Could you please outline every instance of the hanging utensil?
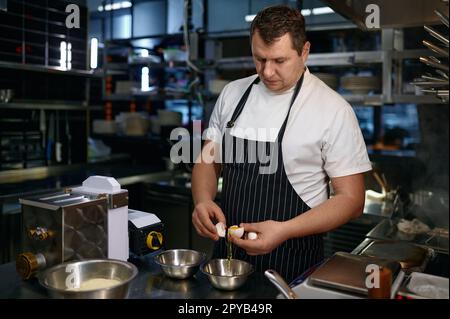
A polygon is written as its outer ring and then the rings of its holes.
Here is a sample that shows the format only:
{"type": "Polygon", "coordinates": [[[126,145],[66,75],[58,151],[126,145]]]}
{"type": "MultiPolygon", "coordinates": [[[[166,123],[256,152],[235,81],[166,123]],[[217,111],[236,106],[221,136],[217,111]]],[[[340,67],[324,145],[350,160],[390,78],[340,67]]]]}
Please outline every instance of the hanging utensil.
{"type": "Polygon", "coordinates": [[[428,26],[424,26],[424,29],[432,36],[441,42],[447,47],[449,47],[449,39],[446,37],[442,35],[438,32],[432,28],[428,26]]]}
{"type": "Polygon", "coordinates": [[[446,26],[449,27],[449,18],[443,13],[438,9],[437,9],[434,11],[436,15],[440,18],[441,22],[446,26]]]}
{"type": "Polygon", "coordinates": [[[448,50],[445,50],[434,44],[426,40],[423,40],[422,43],[426,46],[432,51],[438,54],[448,57],[449,55],[449,54],[448,50]]]}
{"type": "Polygon", "coordinates": [[[442,78],[432,77],[434,76],[428,75],[423,75],[422,74],[421,79],[426,80],[442,82],[448,82],[448,79],[442,78]]]}
{"type": "Polygon", "coordinates": [[[287,299],[299,299],[298,295],[293,291],[282,277],[275,270],[269,269],[264,272],[264,274],[278,289],[287,299]]]}
{"type": "Polygon", "coordinates": [[[441,75],[441,76],[447,80],[449,80],[448,74],[447,74],[444,72],[440,70],[435,70],[437,74],[441,75]]]}
{"type": "Polygon", "coordinates": [[[428,57],[419,57],[420,61],[425,64],[432,67],[443,70],[448,72],[449,70],[449,66],[447,65],[441,64],[437,62],[433,59],[431,59],[428,57]]]}

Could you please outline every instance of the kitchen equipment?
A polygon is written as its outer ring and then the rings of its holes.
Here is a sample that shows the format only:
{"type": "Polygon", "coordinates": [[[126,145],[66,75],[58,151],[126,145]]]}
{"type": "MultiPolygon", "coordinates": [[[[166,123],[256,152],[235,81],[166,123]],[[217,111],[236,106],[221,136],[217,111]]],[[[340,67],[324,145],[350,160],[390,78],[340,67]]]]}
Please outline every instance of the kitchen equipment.
{"type": "Polygon", "coordinates": [[[120,132],[125,135],[132,136],[141,136],[146,135],[150,125],[150,122],[146,114],[135,112],[121,112],[117,117],[116,115],[115,121],[120,132]]]}
{"type": "Polygon", "coordinates": [[[361,94],[365,95],[373,91],[376,91],[380,89],[380,78],[377,76],[359,76],[349,75],[341,78],[341,84],[343,89],[351,91],[354,94],[361,94]]]}
{"type": "Polygon", "coordinates": [[[117,131],[117,123],[114,121],[107,120],[101,119],[97,119],[93,121],[93,125],[92,129],[93,133],[98,134],[115,134],[117,131]]]}
{"type": "Polygon", "coordinates": [[[309,283],[314,286],[335,290],[342,292],[364,297],[368,297],[368,288],[366,284],[366,279],[368,275],[367,266],[371,264],[390,268],[393,278],[396,278],[400,270],[400,264],[394,261],[373,257],[355,255],[343,252],[337,252],[315,270],[309,277],[309,283]]]}
{"type": "Polygon", "coordinates": [[[47,291],[51,298],[78,299],[115,299],[127,297],[131,281],[137,276],[138,272],[137,267],[128,262],[119,260],[107,259],[90,259],[81,261],[63,263],[52,267],[39,274],[38,277],[39,282],[47,291]],[[89,281],[93,287],[90,289],[82,287],[89,281]],[[111,280],[113,285],[108,287],[104,284],[111,280]],[[82,290],[76,290],[77,286],[83,288],[82,290]],[[96,284],[93,281],[97,281],[102,280],[96,284]],[[100,288],[102,283],[105,288],[100,288]]]}
{"type": "Polygon", "coordinates": [[[184,279],[192,276],[198,271],[200,266],[204,261],[206,257],[203,253],[197,251],[185,249],[173,249],[162,252],[154,257],[155,262],[159,265],[164,273],[169,277],[177,279],[184,279]]]}
{"type": "MultiPolygon", "coordinates": [[[[412,84],[420,88],[422,93],[430,93],[434,95],[443,102],[448,102],[449,93],[448,74],[449,71],[448,60],[449,55],[448,50],[449,44],[448,31],[446,35],[440,33],[433,28],[428,26],[424,26],[425,31],[431,36],[439,41],[439,43],[435,44],[427,40],[423,40],[422,43],[435,54],[442,56],[446,59],[447,64],[444,63],[436,57],[432,56],[425,57],[420,56],[419,61],[435,69],[433,71],[441,77],[432,77],[431,81],[424,81],[416,78],[412,84]]],[[[445,27],[449,28],[448,16],[438,9],[433,11],[445,27]]],[[[448,6],[448,0],[444,3],[448,6]]],[[[424,75],[421,79],[427,79],[424,75]]]]}
{"type": "Polygon", "coordinates": [[[403,283],[398,291],[398,295],[411,299],[449,299],[449,278],[422,273],[417,272],[413,272],[403,283]]]}
{"type": "Polygon", "coordinates": [[[128,191],[121,188],[119,183],[113,177],[91,176],[83,182],[81,186],[61,192],[23,198],[19,200],[22,206],[24,246],[25,252],[17,256],[16,264],[17,271],[22,278],[27,279],[34,276],[44,269],[67,261],[97,258],[105,258],[127,260],[129,256],[128,231],[128,191]]]}
{"type": "Polygon", "coordinates": [[[205,263],[201,268],[201,270],[208,278],[213,287],[222,290],[234,290],[239,288],[247,281],[248,277],[252,274],[254,270],[251,264],[241,260],[233,259],[213,259],[205,263]]]}
{"type": "Polygon", "coordinates": [[[287,299],[300,299],[297,295],[277,272],[271,269],[264,271],[265,276],[272,282],[285,297],[287,299]]]}
{"type": "Polygon", "coordinates": [[[422,271],[426,266],[426,264],[433,252],[432,250],[406,242],[399,241],[379,240],[374,240],[366,248],[361,251],[360,255],[380,258],[394,261],[399,263],[405,272],[410,272],[414,270],[418,270],[422,271]]]}
{"type": "Polygon", "coordinates": [[[155,214],[129,209],[128,212],[128,223],[130,252],[138,256],[142,256],[162,249],[164,246],[163,223],[161,221],[155,214]]]}

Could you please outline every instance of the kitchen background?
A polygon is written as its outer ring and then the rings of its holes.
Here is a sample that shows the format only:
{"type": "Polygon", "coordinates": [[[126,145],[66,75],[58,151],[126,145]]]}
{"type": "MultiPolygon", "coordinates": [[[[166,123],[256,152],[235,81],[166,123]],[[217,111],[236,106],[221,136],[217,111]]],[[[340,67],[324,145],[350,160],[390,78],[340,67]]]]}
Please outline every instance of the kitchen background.
{"type": "Polygon", "coordinates": [[[131,208],[155,213],[163,221],[167,248],[192,248],[210,253],[211,243],[196,235],[190,221],[193,205],[190,194],[190,165],[175,165],[168,160],[171,144],[169,135],[172,128],[182,126],[192,130],[192,120],[201,120],[204,129],[221,89],[227,82],[255,73],[249,45],[248,29],[253,15],[266,6],[284,4],[300,8],[305,16],[308,36],[312,44],[308,65],[311,71],[344,96],[356,112],[374,169],[366,178],[368,193],[364,214],[359,218],[326,235],[326,256],[338,251],[351,251],[367,236],[394,237],[386,225],[392,225],[402,218],[419,220],[432,228],[447,229],[447,239],[436,245],[448,254],[448,149],[449,145],[448,98],[448,51],[432,51],[423,41],[440,45],[448,43],[448,27],[434,10],[449,14],[445,1],[389,1],[193,0],[115,1],[1,0],[0,8],[0,264],[12,261],[21,248],[21,222],[20,197],[57,190],[79,184],[92,174],[113,176],[129,191],[131,208]],[[365,28],[366,6],[371,3],[379,4],[381,29],[365,28]],[[66,9],[71,2],[80,7],[80,28],[66,28],[66,9]],[[444,35],[444,40],[434,37],[425,25],[444,35]],[[419,58],[434,56],[424,63],[419,58]],[[411,84],[419,79],[422,85],[411,84]],[[386,228],[382,235],[376,232],[386,228]]]}

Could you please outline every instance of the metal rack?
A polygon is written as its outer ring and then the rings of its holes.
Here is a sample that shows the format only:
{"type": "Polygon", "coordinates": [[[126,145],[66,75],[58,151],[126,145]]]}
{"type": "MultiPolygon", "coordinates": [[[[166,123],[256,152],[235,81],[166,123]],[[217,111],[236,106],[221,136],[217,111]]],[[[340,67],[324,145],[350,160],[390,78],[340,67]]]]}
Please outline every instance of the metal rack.
{"type": "Polygon", "coordinates": [[[100,107],[90,105],[91,80],[100,79],[102,74],[87,69],[87,43],[87,22],[88,12],[86,7],[80,5],[80,28],[67,29],[65,22],[68,15],[65,10],[69,2],[60,0],[8,0],[4,9],[0,11],[0,84],[0,88],[6,87],[15,91],[13,99],[7,103],[0,103],[0,133],[2,140],[0,147],[2,154],[1,169],[39,166],[68,164],[86,161],[87,155],[87,138],[89,134],[89,126],[90,112],[100,107]],[[39,161],[32,163],[26,155],[12,158],[12,154],[26,154],[27,151],[11,149],[14,145],[11,141],[19,138],[27,143],[32,140],[37,142],[33,144],[33,150],[39,151],[39,161]],[[61,66],[61,40],[71,44],[71,68],[61,66]],[[58,148],[62,149],[60,158],[56,159],[55,142],[59,139],[58,148]],[[52,145],[47,142],[52,131],[56,136],[52,145]],[[49,144],[53,150],[49,158],[49,144]],[[10,162],[5,161],[7,155],[11,158],[10,162]]]}
{"type": "MultiPolygon", "coordinates": [[[[444,103],[428,95],[422,95],[402,94],[401,89],[402,73],[402,61],[408,59],[418,59],[421,55],[430,54],[427,50],[420,49],[396,51],[393,47],[394,39],[394,33],[393,29],[382,30],[383,41],[386,45],[386,49],[377,51],[364,51],[310,54],[308,60],[307,65],[313,67],[322,66],[345,67],[349,67],[372,64],[379,64],[382,68],[382,90],[381,94],[366,95],[342,95],[348,102],[361,105],[371,105],[380,106],[384,104],[399,103],[434,104],[444,103]],[[391,79],[395,76],[396,81],[392,83],[391,79]]],[[[220,70],[228,70],[251,69],[255,68],[252,57],[237,57],[235,58],[222,58],[217,61],[217,68],[220,70]]],[[[442,56],[435,52],[435,56],[442,56]]]]}

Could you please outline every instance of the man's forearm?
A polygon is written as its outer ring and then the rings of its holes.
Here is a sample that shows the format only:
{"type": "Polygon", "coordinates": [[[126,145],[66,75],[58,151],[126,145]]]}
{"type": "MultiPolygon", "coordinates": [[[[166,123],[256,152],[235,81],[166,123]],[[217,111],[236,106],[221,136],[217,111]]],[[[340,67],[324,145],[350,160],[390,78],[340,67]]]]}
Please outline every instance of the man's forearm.
{"type": "Polygon", "coordinates": [[[335,229],[349,221],[351,219],[360,216],[364,207],[364,200],[343,194],[331,198],[322,204],[292,219],[285,222],[286,228],[286,237],[291,238],[302,237],[319,233],[323,233],[335,229]]]}
{"type": "Polygon", "coordinates": [[[197,163],[194,167],[192,174],[192,193],[194,202],[194,206],[195,205],[200,202],[208,200],[214,200],[217,193],[217,185],[219,169],[214,165],[218,164],[197,163]]]}

